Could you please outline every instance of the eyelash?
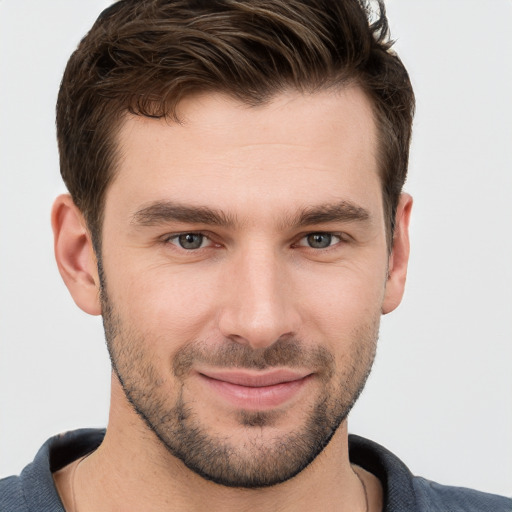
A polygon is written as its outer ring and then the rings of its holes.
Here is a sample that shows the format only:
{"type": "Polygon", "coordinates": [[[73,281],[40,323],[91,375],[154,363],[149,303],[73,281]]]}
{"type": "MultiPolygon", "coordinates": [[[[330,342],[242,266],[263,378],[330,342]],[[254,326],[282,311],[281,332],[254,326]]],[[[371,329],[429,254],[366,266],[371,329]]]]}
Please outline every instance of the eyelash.
{"type": "MultiPolygon", "coordinates": [[[[292,244],[292,247],[303,247],[315,251],[328,250],[342,243],[348,243],[348,236],[343,233],[320,231],[315,231],[313,232],[309,232],[301,236],[298,241],[292,244]],[[329,236],[329,244],[325,247],[313,247],[307,243],[300,243],[309,238],[316,236],[329,236]],[[331,243],[333,238],[337,239],[336,243],[331,243]]],[[[216,244],[208,234],[201,232],[189,231],[191,232],[183,232],[166,236],[162,241],[166,244],[170,244],[174,245],[179,249],[189,252],[193,252],[209,247],[203,245],[205,241],[209,241],[211,245],[220,247],[220,244],[216,244]],[[189,248],[184,247],[179,241],[180,237],[185,237],[187,236],[198,236],[202,237],[201,243],[199,247],[189,248]]]]}
{"type": "Polygon", "coordinates": [[[306,248],[314,250],[327,250],[345,241],[346,241],[341,233],[336,233],[319,231],[317,232],[311,232],[306,234],[300,238],[298,243],[294,244],[294,246],[306,247],[306,248]],[[310,244],[312,240],[308,240],[310,237],[325,237],[325,236],[329,237],[329,244],[325,247],[313,247],[308,244],[303,244],[301,243],[303,240],[307,240],[310,244]],[[339,239],[336,243],[330,244],[333,238],[339,239]]]}
{"type": "Polygon", "coordinates": [[[187,251],[196,251],[205,248],[202,244],[206,241],[209,241],[215,245],[210,236],[204,233],[200,232],[196,232],[190,231],[192,232],[183,232],[166,236],[163,241],[167,244],[175,245],[180,249],[187,251]],[[198,236],[202,237],[201,245],[197,248],[193,248],[188,249],[182,246],[179,242],[180,237],[185,237],[190,235],[193,236],[198,236]],[[176,241],[176,243],[173,242],[176,241]]]}

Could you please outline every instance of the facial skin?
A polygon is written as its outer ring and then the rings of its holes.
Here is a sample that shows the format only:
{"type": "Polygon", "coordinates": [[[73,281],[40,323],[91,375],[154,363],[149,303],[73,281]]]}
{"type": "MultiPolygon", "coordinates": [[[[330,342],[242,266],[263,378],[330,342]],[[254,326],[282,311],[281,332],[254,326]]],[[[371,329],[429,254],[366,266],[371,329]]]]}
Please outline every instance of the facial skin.
{"type": "MultiPolygon", "coordinates": [[[[127,116],[119,136],[121,155],[117,174],[107,193],[102,238],[101,273],[96,275],[92,257],[82,256],[82,272],[71,272],[64,261],[59,267],[78,305],[90,313],[99,313],[98,293],[101,281],[101,308],[118,390],[113,396],[126,396],[130,403],[113,403],[113,409],[135,410],[144,420],[144,426],[169,452],[202,477],[230,487],[261,487],[283,482],[300,472],[321,452],[345,418],[364,385],[374,358],[380,315],[395,309],[402,297],[408,253],[407,224],[412,200],[404,194],[398,208],[395,244],[390,258],[387,247],[381,187],[376,160],[376,137],[371,106],[357,87],[308,95],[291,92],[277,96],[267,106],[251,107],[219,94],[205,94],[182,101],[179,113],[182,123],[127,116]]],[[[63,201],[54,209],[54,230],[66,224],[63,201]]],[[[91,239],[83,238],[83,254],[91,239]]]]}

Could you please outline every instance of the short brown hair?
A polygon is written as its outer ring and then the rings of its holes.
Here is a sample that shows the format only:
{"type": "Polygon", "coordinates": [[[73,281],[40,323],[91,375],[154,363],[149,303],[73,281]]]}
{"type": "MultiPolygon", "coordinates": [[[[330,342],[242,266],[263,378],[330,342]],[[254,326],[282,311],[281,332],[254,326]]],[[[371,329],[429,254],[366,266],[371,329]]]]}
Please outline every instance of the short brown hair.
{"type": "Polygon", "coordinates": [[[408,75],[401,61],[392,50],[383,0],[378,0],[378,12],[372,12],[368,2],[361,0],[121,0],[104,10],[69,60],[63,78],[57,102],[57,132],[62,176],[75,203],[84,215],[97,251],[100,247],[102,219],[106,189],[116,173],[116,135],[126,111],[143,116],[176,118],[176,106],[184,96],[201,91],[223,92],[250,104],[262,104],[281,91],[292,88],[307,92],[354,83],[361,87],[371,100],[378,131],[378,160],[389,241],[393,232],[396,207],[406,177],[414,107],[414,95],[408,75]]]}

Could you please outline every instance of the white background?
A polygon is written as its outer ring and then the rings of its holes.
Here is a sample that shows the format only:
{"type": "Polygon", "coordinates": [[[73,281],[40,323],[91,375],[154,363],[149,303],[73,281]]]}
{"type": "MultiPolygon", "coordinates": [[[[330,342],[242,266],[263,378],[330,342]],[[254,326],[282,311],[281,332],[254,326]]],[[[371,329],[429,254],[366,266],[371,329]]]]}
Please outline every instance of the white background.
{"type": "MultiPolygon", "coordinates": [[[[511,0],[389,0],[387,6],[396,47],[413,77],[418,104],[409,180],[406,188],[415,198],[408,291],[399,310],[383,320],[380,347],[374,373],[351,417],[350,430],[378,441],[399,455],[413,472],[441,482],[512,495],[512,102],[512,40],[510,36],[511,0]]],[[[69,54],[108,1],[102,0],[0,0],[0,476],[21,471],[47,437],[63,430],[107,424],[109,368],[100,319],[86,316],[74,305],[60,279],[53,260],[49,213],[53,197],[64,189],[60,179],[54,129],[54,106],[60,78],[69,54]]]]}

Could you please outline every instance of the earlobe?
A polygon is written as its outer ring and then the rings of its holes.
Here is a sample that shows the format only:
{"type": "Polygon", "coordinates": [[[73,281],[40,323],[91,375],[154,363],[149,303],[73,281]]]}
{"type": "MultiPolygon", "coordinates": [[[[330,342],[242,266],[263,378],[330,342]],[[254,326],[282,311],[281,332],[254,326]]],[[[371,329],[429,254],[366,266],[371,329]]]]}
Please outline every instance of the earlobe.
{"type": "Polygon", "coordinates": [[[54,236],[54,248],[57,265],[61,275],[76,304],[84,311],[92,315],[101,315],[101,307],[99,297],[99,279],[97,269],[97,263],[90,235],[86,227],[85,220],[69,195],[65,193],[56,199],[53,206],[51,219],[54,236]]]}
{"type": "Polygon", "coordinates": [[[395,231],[393,238],[393,245],[389,260],[388,277],[386,285],[385,295],[382,307],[382,313],[386,314],[394,310],[400,303],[403,296],[406,280],[410,246],[409,241],[409,224],[413,200],[409,194],[402,193],[399,202],[396,213],[395,231]]]}

